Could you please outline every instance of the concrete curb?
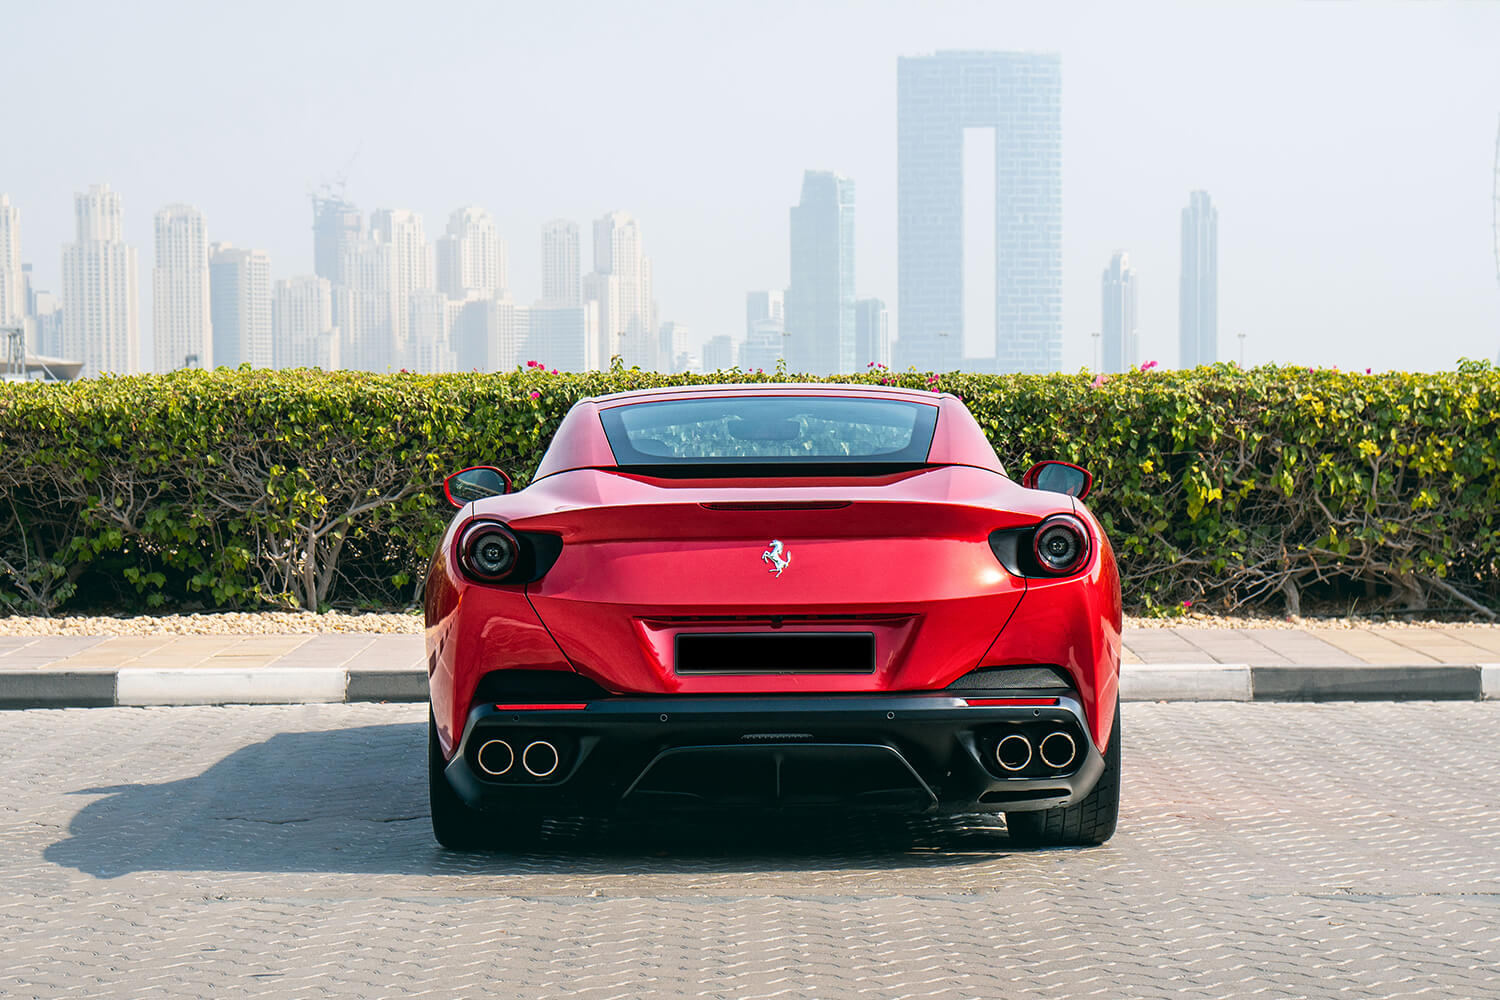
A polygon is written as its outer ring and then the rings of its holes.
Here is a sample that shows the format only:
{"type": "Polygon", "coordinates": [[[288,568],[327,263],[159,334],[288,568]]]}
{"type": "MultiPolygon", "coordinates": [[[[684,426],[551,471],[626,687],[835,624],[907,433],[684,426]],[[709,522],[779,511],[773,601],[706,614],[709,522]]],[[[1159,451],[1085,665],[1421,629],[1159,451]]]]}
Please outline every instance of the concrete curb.
{"type": "MultiPolygon", "coordinates": [[[[279,704],[425,701],[427,697],[427,675],[420,668],[126,668],[116,671],[0,671],[0,709],[237,704],[279,704]]],[[[1123,701],[1337,701],[1500,700],[1500,664],[1432,665],[1250,666],[1243,664],[1127,664],[1120,680],[1123,701]]]]}

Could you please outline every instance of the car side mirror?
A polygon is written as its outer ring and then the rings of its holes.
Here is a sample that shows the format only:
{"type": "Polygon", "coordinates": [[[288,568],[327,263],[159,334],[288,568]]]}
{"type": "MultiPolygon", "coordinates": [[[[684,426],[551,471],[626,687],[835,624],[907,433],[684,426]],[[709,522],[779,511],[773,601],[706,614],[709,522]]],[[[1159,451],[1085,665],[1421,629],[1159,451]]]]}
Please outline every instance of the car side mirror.
{"type": "Polygon", "coordinates": [[[1092,486],[1092,475],[1083,467],[1060,461],[1044,461],[1035,464],[1022,476],[1021,485],[1028,488],[1060,493],[1081,499],[1087,496],[1092,486]]]}
{"type": "Polygon", "coordinates": [[[513,485],[509,476],[498,468],[485,466],[467,468],[447,477],[444,481],[444,496],[453,507],[460,508],[473,501],[506,494],[512,491],[513,485]]]}

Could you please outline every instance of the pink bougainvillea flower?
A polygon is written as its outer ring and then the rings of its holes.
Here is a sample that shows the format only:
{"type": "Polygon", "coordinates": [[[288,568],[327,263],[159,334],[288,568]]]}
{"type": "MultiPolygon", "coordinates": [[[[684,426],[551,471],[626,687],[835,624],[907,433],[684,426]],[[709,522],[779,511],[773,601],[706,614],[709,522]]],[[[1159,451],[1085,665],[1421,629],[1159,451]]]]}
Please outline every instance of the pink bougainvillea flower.
{"type": "Polygon", "coordinates": [[[1097,388],[1106,384],[1109,380],[1109,375],[1100,372],[1091,383],[1091,387],[1097,388]]]}
{"type": "Polygon", "coordinates": [[[1368,367],[1364,370],[1366,374],[1372,374],[1372,369],[1368,367]]]}
{"type": "Polygon", "coordinates": [[[539,399],[541,395],[539,391],[534,390],[529,393],[530,399],[539,399]]]}
{"type": "Polygon", "coordinates": [[[1155,360],[1149,360],[1142,363],[1139,370],[1143,372],[1151,370],[1158,366],[1159,362],[1155,360]]]}
{"type": "Polygon", "coordinates": [[[1182,607],[1185,609],[1190,609],[1194,603],[1191,599],[1187,599],[1182,602],[1182,607]]]}

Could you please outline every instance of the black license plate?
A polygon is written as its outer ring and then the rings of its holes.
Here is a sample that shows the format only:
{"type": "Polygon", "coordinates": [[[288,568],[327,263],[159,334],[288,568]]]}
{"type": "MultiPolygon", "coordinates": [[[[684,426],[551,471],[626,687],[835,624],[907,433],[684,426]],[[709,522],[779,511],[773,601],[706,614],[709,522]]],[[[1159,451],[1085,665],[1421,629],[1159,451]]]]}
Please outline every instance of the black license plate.
{"type": "Polygon", "coordinates": [[[875,668],[875,638],[872,632],[742,632],[738,633],[679,633],[676,638],[676,672],[680,674],[730,674],[873,673],[875,668]]]}

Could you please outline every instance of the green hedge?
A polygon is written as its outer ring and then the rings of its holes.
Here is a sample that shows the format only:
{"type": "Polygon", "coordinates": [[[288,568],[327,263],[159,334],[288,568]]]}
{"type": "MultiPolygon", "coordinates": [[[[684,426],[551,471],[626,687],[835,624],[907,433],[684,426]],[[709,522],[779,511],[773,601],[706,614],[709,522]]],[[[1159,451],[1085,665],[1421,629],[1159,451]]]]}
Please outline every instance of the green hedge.
{"type": "MultiPolygon", "coordinates": [[[[0,384],[0,610],[54,612],[69,606],[393,605],[414,600],[433,543],[449,515],[436,487],[445,473],[471,463],[499,464],[525,485],[563,413],[580,397],[653,385],[791,379],[785,375],[667,376],[633,370],[571,375],[530,367],[507,373],[433,376],[222,369],[55,384],[0,384]]],[[[1093,505],[1108,528],[1124,573],[1127,605],[1164,613],[1193,602],[1215,609],[1297,607],[1305,596],[1364,611],[1393,606],[1494,607],[1500,594],[1496,552],[1500,550],[1500,374],[1483,363],[1464,363],[1455,373],[1374,375],[1291,368],[1134,372],[1101,380],[1088,375],[1004,376],[873,372],[837,380],[892,383],[954,392],[968,403],[1013,474],[1044,456],[1079,462],[1095,472],[1093,505]]]]}

